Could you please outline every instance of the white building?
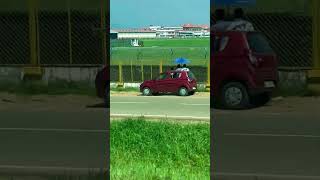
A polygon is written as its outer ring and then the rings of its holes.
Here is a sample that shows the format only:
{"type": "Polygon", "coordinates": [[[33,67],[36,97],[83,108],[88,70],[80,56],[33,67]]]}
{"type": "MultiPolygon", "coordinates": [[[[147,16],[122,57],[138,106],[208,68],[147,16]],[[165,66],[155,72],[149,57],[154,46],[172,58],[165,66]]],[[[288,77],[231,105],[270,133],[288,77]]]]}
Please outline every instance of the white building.
{"type": "Polygon", "coordinates": [[[118,39],[141,39],[156,38],[157,36],[156,31],[155,31],[148,29],[128,29],[124,30],[114,30],[118,32],[118,39]]]}

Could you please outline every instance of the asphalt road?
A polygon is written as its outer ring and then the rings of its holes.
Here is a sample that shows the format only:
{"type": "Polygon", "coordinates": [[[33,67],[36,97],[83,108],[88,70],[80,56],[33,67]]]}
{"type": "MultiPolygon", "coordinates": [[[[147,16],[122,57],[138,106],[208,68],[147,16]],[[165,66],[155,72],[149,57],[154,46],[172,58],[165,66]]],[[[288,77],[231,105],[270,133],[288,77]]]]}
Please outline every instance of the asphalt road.
{"type": "Polygon", "coordinates": [[[320,100],[312,98],[291,98],[279,102],[275,102],[270,106],[263,107],[256,109],[244,111],[232,111],[212,110],[212,124],[214,129],[214,133],[212,141],[214,144],[214,155],[212,160],[214,161],[213,171],[218,178],[216,179],[249,179],[297,179],[301,180],[306,179],[320,179],[320,113],[319,109],[320,105],[320,100]]]}
{"type": "Polygon", "coordinates": [[[139,116],[144,115],[156,117],[162,117],[183,118],[192,120],[193,119],[198,119],[209,120],[210,114],[210,101],[209,97],[205,97],[191,96],[185,97],[173,96],[170,95],[166,96],[147,96],[149,97],[141,96],[111,96],[110,102],[110,106],[111,116],[121,115],[128,116],[139,116]]]}
{"type": "Polygon", "coordinates": [[[20,100],[6,101],[0,100],[0,138],[1,142],[0,149],[0,173],[26,174],[60,174],[69,173],[86,174],[90,171],[99,171],[102,169],[106,170],[107,166],[107,122],[108,110],[103,108],[97,109],[86,109],[86,103],[93,103],[84,101],[81,103],[75,99],[73,104],[70,99],[62,97],[59,104],[57,98],[48,99],[45,97],[40,97],[41,101],[20,100]]]}

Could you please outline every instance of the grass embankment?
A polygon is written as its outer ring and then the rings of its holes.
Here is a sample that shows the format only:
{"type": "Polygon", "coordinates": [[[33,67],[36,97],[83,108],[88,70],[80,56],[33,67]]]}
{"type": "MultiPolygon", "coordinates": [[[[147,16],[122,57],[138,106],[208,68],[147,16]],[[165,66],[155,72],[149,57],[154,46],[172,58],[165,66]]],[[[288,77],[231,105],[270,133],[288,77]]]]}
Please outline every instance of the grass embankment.
{"type": "Polygon", "coordinates": [[[210,175],[209,171],[210,163],[210,132],[209,123],[184,123],[157,121],[147,121],[143,119],[137,119],[133,120],[130,119],[122,121],[111,121],[111,179],[171,179],[209,179],[210,175]]]}

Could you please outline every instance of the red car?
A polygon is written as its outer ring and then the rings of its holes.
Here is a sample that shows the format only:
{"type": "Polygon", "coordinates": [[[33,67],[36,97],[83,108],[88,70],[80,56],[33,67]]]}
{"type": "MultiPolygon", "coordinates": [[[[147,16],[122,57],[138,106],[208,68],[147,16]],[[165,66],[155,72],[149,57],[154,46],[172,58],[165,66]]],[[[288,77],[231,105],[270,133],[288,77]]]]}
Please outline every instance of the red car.
{"type": "Polygon", "coordinates": [[[263,34],[259,32],[239,32],[234,31],[230,32],[219,32],[210,37],[213,44],[212,48],[214,48],[211,54],[211,67],[212,71],[211,75],[211,79],[213,87],[213,105],[222,105],[222,107],[230,109],[243,109],[248,108],[257,103],[265,103],[270,100],[272,92],[275,88],[278,80],[277,65],[277,59],[276,55],[263,34]]]}
{"type": "Polygon", "coordinates": [[[197,83],[195,78],[192,72],[190,71],[168,71],[164,73],[159,74],[161,75],[160,76],[153,80],[148,80],[143,82],[140,86],[140,91],[141,91],[143,95],[147,96],[154,95],[161,93],[176,93],[181,96],[193,95],[197,89],[197,83]]]}
{"type": "Polygon", "coordinates": [[[109,104],[109,88],[108,84],[110,84],[109,75],[107,67],[105,67],[99,71],[98,72],[95,79],[95,84],[96,92],[97,96],[104,99],[106,105],[109,104]]]}

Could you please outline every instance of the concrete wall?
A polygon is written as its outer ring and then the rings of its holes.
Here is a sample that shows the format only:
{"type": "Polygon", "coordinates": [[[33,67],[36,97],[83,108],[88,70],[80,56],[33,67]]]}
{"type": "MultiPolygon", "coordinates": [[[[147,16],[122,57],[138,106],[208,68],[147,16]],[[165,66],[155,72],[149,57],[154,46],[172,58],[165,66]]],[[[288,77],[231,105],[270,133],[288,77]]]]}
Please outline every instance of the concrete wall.
{"type": "MultiPolygon", "coordinates": [[[[100,68],[98,67],[48,67],[44,68],[44,74],[42,78],[43,83],[47,83],[61,80],[73,82],[80,82],[86,84],[88,84],[88,86],[94,86],[95,77],[100,68]]],[[[23,68],[21,67],[0,67],[0,83],[3,82],[9,82],[7,81],[18,83],[23,79],[23,68]]]]}
{"type": "MultiPolygon", "coordinates": [[[[44,70],[44,74],[42,79],[45,83],[52,82],[59,80],[63,80],[68,81],[85,83],[90,86],[94,86],[95,77],[97,73],[100,68],[98,67],[45,67],[44,70]]],[[[297,90],[302,89],[306,87],[307,80],[307,76],[306,71],[302,70],[289,71],[287,70],[280,70],[279,73],[280,82],[279,87],[283,89],[288,89],[297,90]]],[[[18,83],[22,80],[23,76],[23,67],[0,67],[0,83],[6,81],[14,82],[18,83]]],[[[137,86],[137,83],[128,83],[127,86],[137,86]]]]}
{"type": "Polygon", "coordinates": [[[139,32],[135,33],[136,32],[129,33],[123,32],[119,32],[118,34],[118,38],[121,39],[128,39],[143,38],[156,38],[156,34],[155,32],[153,33],[137,33],[139,32]]]}

